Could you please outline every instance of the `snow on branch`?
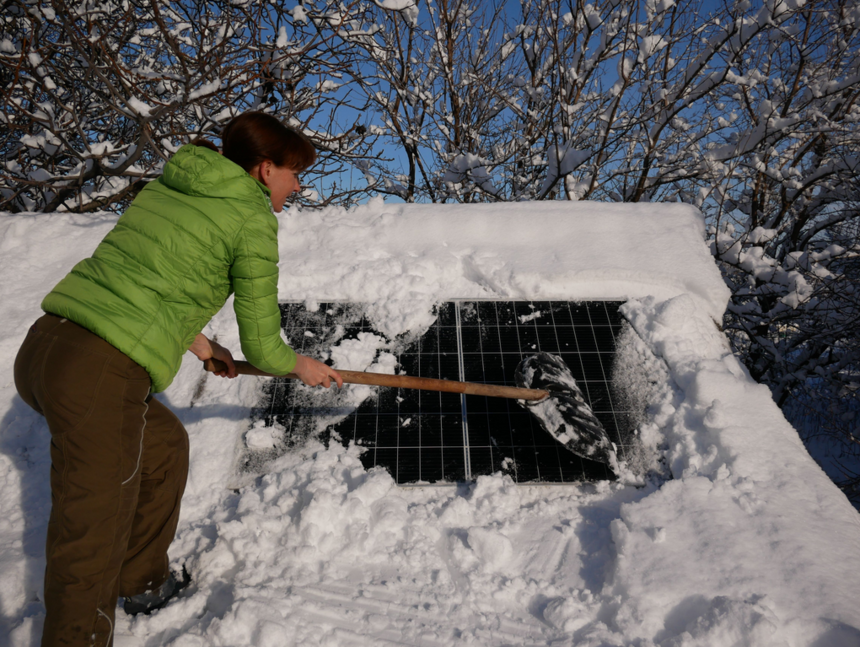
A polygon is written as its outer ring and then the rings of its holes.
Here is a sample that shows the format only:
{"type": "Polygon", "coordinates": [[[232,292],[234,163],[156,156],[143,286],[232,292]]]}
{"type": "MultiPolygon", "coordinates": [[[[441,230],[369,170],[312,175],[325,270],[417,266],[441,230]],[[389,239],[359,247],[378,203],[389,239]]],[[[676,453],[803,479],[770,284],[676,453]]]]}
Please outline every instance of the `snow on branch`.
{"type": "MultiPolygon", "coordinates": [[[[15,0],[4,5],[4,36],[0,46],[0,73],[3,77],[3,145],[5,169],[0,186],[1,208],[14,211],[94,210],[122,206],[148,181],[157,177],[164,162],[178,147],[200,135],[217,141],[222,125],[233,116],[246,109],[263,109],[301,127],[315,121],[329,124],[325,130],[315,130],[313,136],[322,152],[320,165],[308,175],[312,182],[333,174],[343,174],[354,160],[366,157],[374,139],[355,135],[354,110],[345,92],[339,92],[347,58],[326,35],[280,6],[247,2],[229,3],[215,10],[209,2],[139,4],[110,0],[98,4],[15,0]]],[[[310,18],[332,13],[338,2],[305,11],[310,18]]],[[[335,193],[336,199],[349,195],[352,189],[335,193]]]]}

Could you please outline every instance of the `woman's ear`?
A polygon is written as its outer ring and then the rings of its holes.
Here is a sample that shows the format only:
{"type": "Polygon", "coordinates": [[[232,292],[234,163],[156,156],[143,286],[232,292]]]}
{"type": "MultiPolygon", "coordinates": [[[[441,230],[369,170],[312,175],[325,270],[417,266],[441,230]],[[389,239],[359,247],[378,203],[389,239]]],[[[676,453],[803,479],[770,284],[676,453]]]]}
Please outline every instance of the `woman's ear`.
{"type": "Polygon", "coordinates": [[[261,182],[265,185],[266,183],[264,171],[264,165],[267,163],[264,161],[251,168],[248,172],[250,176],[261,182]]]}
{"type": "Polygon", "coordinates": [[[273,166],[274,166],[272,162],[268,160],[264,160],[260,165],[260,177],[262,182],[268,187],[268,180],[272,174],[273,166]]]}
{"type": "Polygon", "coordinates": [[[268,187],[268,181],[276,167],[271,160],[264,160],[249,170],[248,173],[263,184],[268,187]]]}

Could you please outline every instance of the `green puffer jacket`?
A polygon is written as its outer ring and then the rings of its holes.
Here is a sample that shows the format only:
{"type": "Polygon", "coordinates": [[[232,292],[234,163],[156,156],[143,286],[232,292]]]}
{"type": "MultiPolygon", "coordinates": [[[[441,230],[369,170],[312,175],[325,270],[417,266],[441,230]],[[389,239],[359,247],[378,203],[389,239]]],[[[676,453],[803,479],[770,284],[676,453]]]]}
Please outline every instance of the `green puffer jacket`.
{"type": "Polygon", "coordinates": [[[234,163],[208,148],[186,145],[165,165],[163,177],[146,185],[91,257],[82,261],[43,299],[42,310],[68,319],[97,334],[145,368],[151,376],[153,393],[165,390],[175,377],[183,355],[199,333],[235,290],[234,304],[244,356],[255,366],[270,373],[285,374],[293,370],[297,355],[282,341],[277,294],[278,272],[277,221],[271,210],[268,189],[234,163]]]}

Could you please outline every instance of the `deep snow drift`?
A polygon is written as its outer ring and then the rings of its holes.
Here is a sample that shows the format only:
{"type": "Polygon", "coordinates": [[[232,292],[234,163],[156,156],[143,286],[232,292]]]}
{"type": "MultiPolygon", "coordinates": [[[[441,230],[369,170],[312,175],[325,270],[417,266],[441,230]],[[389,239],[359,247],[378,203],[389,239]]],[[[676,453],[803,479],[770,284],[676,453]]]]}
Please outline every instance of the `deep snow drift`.
{"type": "MultiPolygon", "coordinates": [[[[631,365],[629,394],[642,409],[641,454],[619,483],[523,487],[500,474],[449,487],[398,488],[385,470],[364,470],[356,447],[309,445],[270,464],[268,473],[234,491],[235,462],[261,382],[259,378],[220,379],[205,375],[190,353],[172,387],[161,396],[183,420],[191,437],[191,468],[178,535],[170,553],[175,567],[186,565],[194,580],[182,597],[150,617],[129,618],[118,610],[116,645],[469,645],[852,646],[860,644],[860,517],[812,460],[763,387],[755,384],[731,354],[718,326],[728,294],[702,240],[703,224],[695,209],[677,205],[611,205],[587,203],[523,203],[487,206],[402,206],[375,202],[352,210],[292,211],[281,215],[281,295],[284,300],[366,302],[377,329],[390,336],[428,326],[434,303],[450,298],[625,298],[624,314],[632,325],[621,361],[631,365]]],[[[47,427],[16,395],[11,375],[15,353],[46,292],[105,235],[115,220],[114,215],[0,215],[0,361],[4,374],[0,410],[0,644],[36,646],[42,621],[41,590],[44,538],[49,507],[47,427]]],[[[236,351],[239,347],[235,322],[229,304],[205,330],[236,351]]],[[[365,354],[362,365],[385,362],[381,350],[365,354]]],[[[339,357],[356,361],[362,354],[341,348],[339,357]]]]}

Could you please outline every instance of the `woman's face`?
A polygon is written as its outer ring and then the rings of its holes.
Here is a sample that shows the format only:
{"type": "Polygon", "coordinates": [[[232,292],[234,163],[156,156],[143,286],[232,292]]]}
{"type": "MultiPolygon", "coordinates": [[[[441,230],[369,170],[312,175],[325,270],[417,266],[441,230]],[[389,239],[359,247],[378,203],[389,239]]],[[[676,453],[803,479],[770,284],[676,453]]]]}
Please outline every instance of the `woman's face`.
{"type": "Polygon", "coordinates": [[[263,162],[252,170],[250,174],[261,182],[270,190],[273,209],[276,213],[282,211],[286,199],[301,190],[298,173],[286,167],[279,167],[269,160],[263,162]]]}

